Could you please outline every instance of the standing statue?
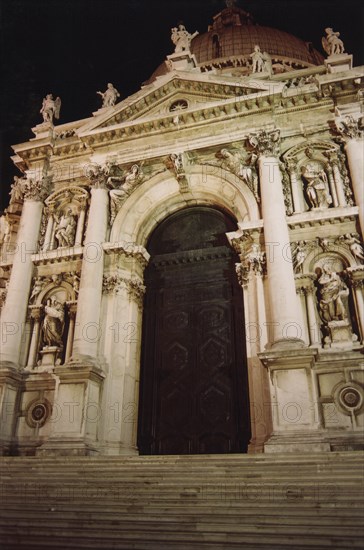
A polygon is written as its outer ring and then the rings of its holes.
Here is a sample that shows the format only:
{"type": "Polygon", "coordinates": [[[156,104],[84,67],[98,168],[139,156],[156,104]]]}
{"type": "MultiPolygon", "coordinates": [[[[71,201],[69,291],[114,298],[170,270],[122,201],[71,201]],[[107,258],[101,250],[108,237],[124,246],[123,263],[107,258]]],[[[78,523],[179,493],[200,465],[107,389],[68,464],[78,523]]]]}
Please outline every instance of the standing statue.
{"type": "Polygon", "coordinates": [[[55,346],[59,347],[63,347],[62,339],[64,328],[64,304],[58,301],[56,297],[53,296],[52,298],[48,298],[44,308],[45,314],[42,330],[45,347],[55,346]]]}
{"type": "Polygon", "coordinates": [[[58,242],[58,246],[63,247],[68,247],[73,246],[74,242],[75,235],[77,223],[75,218],[72,213],[72,209],[70,208],[57,220],[57,225],[55,231],[55,237],[58,242]]]}
{"type": "Polygon", "coordinates": [[[332,28],[325,28],[326,36],[322,38],[322,45],[324,50],[329,56],[343,54],[344,52],[344,46],[343,41],[339,38],[340,34],[339,32],[334,32],[332,28]]]}
{"type": "Polygon", "coordinates": [[[103,100],[102,108],[107,107],[114,106],[117,100],[120,96],[120,94],[116,88],[114,87],[112,83],[108,83],[107,88],[105,92],[98,91],[97,94],[101,95],[101,96],[103,100]]]}
{"type": "Polygon", "coordinates": [[[192,35],[188,32],[183,24],[178,25],[180,26],[171,29],[171,39],[175,47],[175,53],[186,51],[190,50],[190,46],[192,39],[196,37],[199,33],[196,30],[192,35]]]}
{"type": "Polygon", "coordinates": [[[306,195],[311,209],[318,208],[328,208],[332,203],[331,195],[329,194],[327,177],[323,169],[317,169],[313,164],[308,164],[302,167],[302,176],[306,183],[306,195]]]}
{"type": "Polygon", "coordinates": [[[254,51],[250,54],[250,56],[252,60],[252,73],[256,73],[263,72],[264,62],[264,57],[259,45],[255,45],[254,47],[254,51]]]}
{"type": "Polygon", "coordinates": [[[10,204],[14,203],[15,202],[20,202],[23,200],[24,196],[24,188],[23,190],[24,184],[24,179],[14,175],[14,179],[12,185],[11,183],[10,196],[10,204]]]}
{"type": "Polygon", "coordinates": [[[322,268],[322,273],[318,281],[320,293],[320,300],[319,305],[321,314],[323,321],[327,323],[332,321],[343,320],[348,318],[347,312],[343,302],[343,298],[349,296],[349,289],[342,279],[339,274],[331,270],[329,266],[325,265],[322,268]]]}
{"type": "Polygon", "coordinates": [[[40,111],[43,117],[44,123],[53,123],[53,118],[58,120],[60,115],[61,100],[58,96],[54,101],[52,94],[47,94],[43,100],[42,107],[40,111]]]}

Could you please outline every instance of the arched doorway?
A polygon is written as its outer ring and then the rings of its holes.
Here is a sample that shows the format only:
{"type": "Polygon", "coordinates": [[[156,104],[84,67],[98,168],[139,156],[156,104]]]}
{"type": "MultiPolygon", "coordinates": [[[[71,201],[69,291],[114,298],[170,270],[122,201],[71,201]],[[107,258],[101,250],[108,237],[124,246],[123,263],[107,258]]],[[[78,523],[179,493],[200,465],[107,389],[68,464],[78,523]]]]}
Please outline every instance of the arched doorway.
{"type": "Polygon", "coordinates": [[[175,213],[162,222],[151,236],[148,247],[151,259],[145,274],[146,292],[144,308],[141,377],[138,434],[138,446],[140,454],[196,454],[246,452],[250,436],[250,426],[243,312],[243,295],[235,273],[236,256],[229,245],[225,233],[236,229],[236,225],[225,213],[210,207],[193,207],[175,213]]]}

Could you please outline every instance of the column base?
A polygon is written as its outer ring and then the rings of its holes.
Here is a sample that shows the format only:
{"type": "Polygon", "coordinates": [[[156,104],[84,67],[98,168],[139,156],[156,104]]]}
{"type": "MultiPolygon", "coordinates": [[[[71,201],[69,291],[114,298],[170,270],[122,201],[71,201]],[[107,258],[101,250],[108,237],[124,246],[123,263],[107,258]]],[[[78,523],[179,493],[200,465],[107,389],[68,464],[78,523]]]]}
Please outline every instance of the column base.
{"type": "Polygon", "coordinates": [[[15,434],[17,418],[18,418],[19,396],[23,378],[17,367],[13,364],[9,362],[2,362],[0,372],[0,455],[4,456],[16,454],[16,439],[15,434]]]}
{"type": "Polygon", "coordinates": [[[139,456],[139,451],[137,447],[129,447],[118,444],[109,444],[105,443],[100,449],[100,453],[103,455],[114,456],[139,456]]]}
{"type": "Polygon", "coordinates": [[[314,433],[306,431],[281,434],[273,434],[264,446],[264,453],[311,453],[320,452],[357,451],[364,450],[364,434],[335,434],[323,431],[314,433]]]}
{"type": "Polygon", "coordinates": [[[274,350],[287,349],[302,349],[307,347],[306,343],[302,340],[298,338],[282,338],[284,339],[279,339],[274,341],[271,345],[271,349],[274,350]]]}
{"type": "Polygon", "coordinates": [[[48,457],[69,456],[92,456],[99,455],[99,449],[91,442],[89,443],[78,439],[72,440],[73,439],[53,438],[36,450],[36,456],[48,457]]]}
{"type": "Polygon", "coordinates": [[[324,436],[316,433],[308,432],[303,431],[298,433],[280,434],[273,434],[270,438],[264,445],[264,453],[301,453],[326,452],[331,450],[330,445],[327,441],[324,440],[324,436]]]}

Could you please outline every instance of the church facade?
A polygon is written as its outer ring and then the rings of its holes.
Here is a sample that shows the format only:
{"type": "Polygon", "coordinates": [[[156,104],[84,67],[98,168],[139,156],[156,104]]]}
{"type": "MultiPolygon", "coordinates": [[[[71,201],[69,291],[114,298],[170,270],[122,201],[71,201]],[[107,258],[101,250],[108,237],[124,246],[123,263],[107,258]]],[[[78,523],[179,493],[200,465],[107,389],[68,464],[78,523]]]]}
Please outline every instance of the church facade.
{"type": "Polygon", "coordinates": [[[14,146],[14,162],[23,175],[14,179],[9,205],[2,220],[1,295],[0,446],[3,454],[207,454],[212,453],[350,450],[363,448],[364,402],[363,340],[364,336],[363,252],[363,67],[353,67],[353,60],[335,30],[325,28],[325,58],[304,41],[281,31],[255,25],[250,15],[230,1],[204,34],[189,33],[182,24],[171,30],[175,50],[136,94],[121,101],[111,82],[101,95],[102,107],[88,118],[58,125],[61,101],[48,94],[42,104],[43,123],[33,128],[34,139],[14,146]]]}

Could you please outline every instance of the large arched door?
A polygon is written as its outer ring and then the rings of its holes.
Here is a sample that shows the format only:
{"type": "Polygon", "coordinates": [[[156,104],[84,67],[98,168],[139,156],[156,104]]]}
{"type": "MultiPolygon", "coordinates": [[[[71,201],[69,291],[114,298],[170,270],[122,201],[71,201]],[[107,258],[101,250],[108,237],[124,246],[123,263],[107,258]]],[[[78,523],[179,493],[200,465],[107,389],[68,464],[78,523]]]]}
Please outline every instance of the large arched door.
{"type": "Polygon", "coordinates": [[[226,214],[211,207],[194,207],[180,211],[166,219],[153,233],[148,246],[151,259],[145,274],[146,291],[143,325],[143,335],[138,437],[138,446],[141,454],[193,454],[246,452],[250,431],[242,290],[238,283],[234,265],[237,259],[227,241],[226,232],[236,230],[236,226],[226,214]]]}

